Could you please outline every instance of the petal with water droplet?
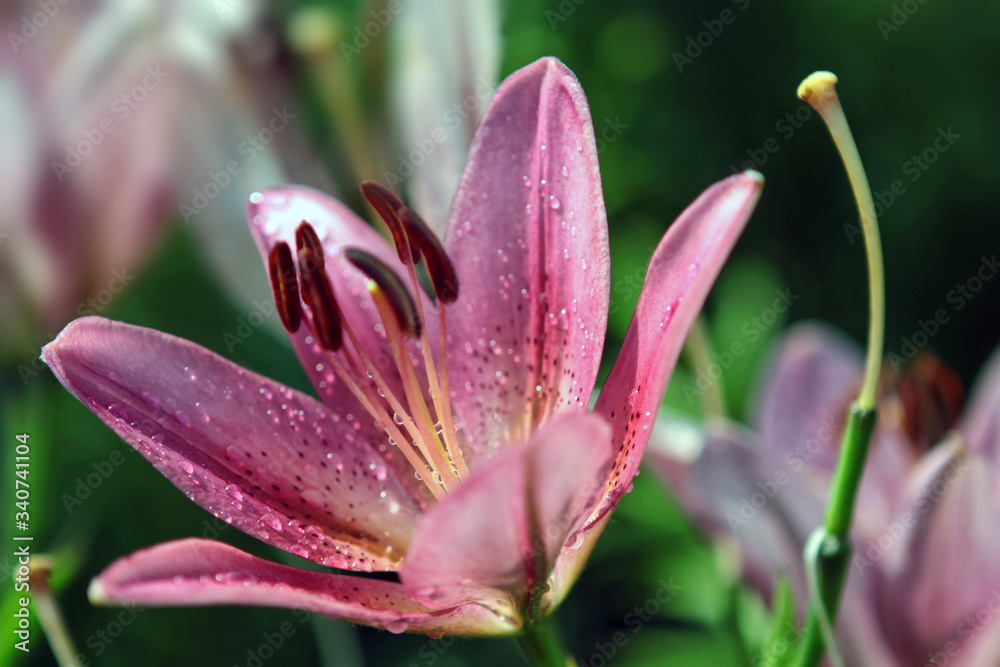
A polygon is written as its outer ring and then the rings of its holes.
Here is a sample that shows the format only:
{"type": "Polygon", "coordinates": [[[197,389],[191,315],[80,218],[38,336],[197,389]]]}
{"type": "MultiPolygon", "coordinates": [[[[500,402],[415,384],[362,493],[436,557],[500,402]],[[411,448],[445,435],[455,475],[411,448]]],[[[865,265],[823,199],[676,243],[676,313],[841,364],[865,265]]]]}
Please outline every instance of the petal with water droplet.
{"type": "Polygon", "coordinates": [[[77,319],[43,350],[44,358],[63,385],[200,506],[219,517],[225,511],[236,527],[288,551],[296,545],[314,547],[313,560],[347,568],[353,562],[363,569],[394,569],[410,538],[413,522],[420,509],[396,473],[381,479],[370,468],[372,460],[386,466],[376,447],[345,437],[354,430],[347,420],[334,421],[328,408],[316,400],[247,371],[193,343],[155,331],[95,317],[77,319]],[[298,479],[307,463],[319,470],[319,499],[308,504],[303,497],[304,483],[298,479]],[[175,411],[199,405],[212,420],[177,420],[175,411]],[[401,499],[401,510],[393,515],[382,510],[381,492],[389,490],[401,499]],[[319,534],[309,535],[281,529],[293,520],[323,527],[319,534]],[[342,471],[327,462],[333,452],[344,462],[342,471]],[[160,398],[156,405],[141,397],[145,391],[160,398]],[[192,370],[200,377],[198,383],[187,380],[192,370]],[[223,397],[227,388],[235,400],[223,397]]]}
{"type": "Polygon", "coordinates": [[[613,457],[609,425],[594,414],[564,416],[534,432],[526,443],[512,445],[499,453],[452,494],[430,509],[420,524],[400,573],[401,579],[416,599],[431,607],[442,608],[474,600],[505,599],[517,609],[527,601],[529,580],[543,587],[570,535],[582,526],[602,496],[613,457]]]}
{"type": "Polygon", "coordinates": [[[414,600],[399,583],[336,573],[311,571],[274,563],[251,555],[220,542],[200,539],[183,539],[144,549],[113,563],[92,582],[89,594],[92,603],[164,606],[249,605],[300,609],[356,623],[381,627],[398,632],[432,632],[441,629],[450,634],[472,636],[500,636],[514,633],[520,629],[514,620],[505,619],[477,604],[464,605],[441,611],[432,611],[414,600]]]}
{"type": "Polygon", "coordinates": [[[466,427],[473,456],[486,455],[507,438],[518,438],[553,414],[585,410],[594,386],[605,334],[609,296],[608,231],[593,127],[588,104],[577,79],[558,59],[544,58],[512,74],[498,89],[476,134],[454,204],[446,245],[457,270],[461,287],[458,302],[447,311],[449,334],[453,340],[449,365],[455,387],[471,381],[478,391],[456,396],[456,410],[466,427]],[[571,324],[563,330],[548,327],[549,315],[568,308],[581,294],[589,297],[578,302],[571,324]],[[502,370],[508,383],[481,385],[481,371],[490,376],[502,370]],[[511,283],[499,292],[490,278],[503,275],[511,283]],[[474,347],[472,356],[462,350],[467,342],[474,347]],[[573,220],[572,228],[562,224],[568,217],[573,220]],[[506,298],[519,292],[525,299],[506,298]],[[585,342],[588,354],[579,352],[585,342]]]}
{"type": "Polygon", "coordinates": [[[753,171],[732,176],[712,186],[690,205],[671,226],[653,254],[633,317],[618,357],[598,398],[595,410],[606,416],[613,425],[614,439],[619,445],[618,457],[608,488],[608,496],[601,508],[601,514],[612,509],[636,473],[666,386],[687,335],[725,261],[740,235],[759,197],[763,182],[762,177],[753,171]],[[673,313],[663,326],[667,308],[673,313]],[[693,263],[698,267],[695,271],[689,269],[693,263]]]}

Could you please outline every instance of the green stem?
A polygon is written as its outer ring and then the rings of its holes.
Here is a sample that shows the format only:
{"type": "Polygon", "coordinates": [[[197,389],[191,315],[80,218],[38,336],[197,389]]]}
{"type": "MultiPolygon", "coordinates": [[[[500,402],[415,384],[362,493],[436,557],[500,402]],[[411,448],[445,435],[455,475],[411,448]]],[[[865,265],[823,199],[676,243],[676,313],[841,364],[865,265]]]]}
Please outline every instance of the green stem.
{"type": "Polygon", "coordinates": [[[573,657],[568,654],[556,628],[549,618],[528,626],[518,638],[520,646],[529,662],[535,667],[576,667],[577,663],[573,657]]]}
{"type": "Polygon", "coordinates": [[[824,634],[831,633],[838,610],[852,550],[849,534],[858,490],[871,440],[877,421],[877,410],[864,410],[855,401],[850,407],[841,445],[841,452],[831,488],[824,527],[817,536],[821,543],[807,547],[805,556],[811,579],[815,580],[811,590],[809,618],[796,664],[802,667],[817,665],[828,647],[824,634]]]}
{"type": "MultiPolygon", "coordinates": [[[[690,329],[685,344],[684,350],[691,365],[694,369],[701,369],[707,373],[712,361],[712,345],[708,330],[703,315],[699,315],[690,329]]],[[[725,393],[721,376],[717,379],[710,383],[702,395],[702,406],[705,419],[722,417],[726,416],[725,393]]]]}
{"type": "Polygon", "coordinates": [[[29,578],[34,610],[60,667],[75,667],[79,665],[76,657],[80,655],[75,647],[56,600],[48,584],[49,577],[52,567],[51,559],[44,556],[31,558],[29,578]]]}
{"type": "Polygon", "coordinates": [[[850,406],[842,440],[839,460],[834,477],[828,502],[825,525],[827,533],[836,538],[846,538],[851,525],[857,493],[871,441],[877,421],[877,409],[865,410],[856,402],[850,406]]]}

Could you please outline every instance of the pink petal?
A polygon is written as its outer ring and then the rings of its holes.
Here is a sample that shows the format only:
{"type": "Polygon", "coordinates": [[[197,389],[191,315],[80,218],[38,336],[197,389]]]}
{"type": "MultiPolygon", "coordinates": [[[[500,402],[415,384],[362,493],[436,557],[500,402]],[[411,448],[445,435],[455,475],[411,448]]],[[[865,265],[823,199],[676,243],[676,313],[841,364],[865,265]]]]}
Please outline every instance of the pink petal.
{"type": "Polygon", "coordinates": [[[996,461],[1000,453],[1000,349],[993,354],[978,378],[970,399],[961,430],[970,449],[996,461]]]}
{"type": "Polygon", "coordinates": [[[816,470],[831,473],[836,464],[845,417],[848,408],[857,395],[861,384],[863,369],[863,356],[858,346],[840,332],[818,322],[793,326],[782,340],[768,365],[762,381],[754,412],[754,422],[765,446],[779,456],[792,452],[803,458],[816,470]]]}
{"type": "Polygon", "coordinates": [[[457,414],[462,420],[474,458],[488,456],[497,444],[526,437],[529,431],[555,413],[585,410],[596,379],[605,334],[609,294],[609,269],[607,227],[592,121],[584,94],[575,76],[555,58],[544,58],[514,73],[500,86],[477,132],[454,203],[446,245],[459,273],[459,300],[448,309],[448,329],[453,340],[449,360],[457,414]]]}
{"type": "MultiPolygon", "coordinates": [[[[389,267],[398,268],[400,278],[408,285],[396,252],[373,228],[340,202],[325,194],[307,187],[290,185],[251,195],[246,207],[246,214],[267,270],[268,254],[273,245],[281,241],[287,242],[295,254],[295,231],[304,220],[313,226],[324,246],[326,267],[343,317],[357,335],[366,353],[399,398],[403,396],[402,386],[379,317],[366,288],[368,279],[351,265],[341,253],[345,247],[359,248],[379,258],[389,267]]],[[[345,413],[364,411],[351,392],[335,375],[329,360],[312,338],[304,323],[296,333],[288,335],[319,395],[326,404],[345,413]]],[[[347,368],[347,362],[342,350],[336,354],[341,363],[347,368]]],[[[431,308],[428,325],[433,326],[437,321],[431,308]]]]}
{"type": "Polygon", "coordinates": [[[578,546],[566,542],[582,525],[601,497],[612,460],[609,425],[595,415],[569,415],[558,419],[533,434],[526,444],[503,449],[455,492],[428,511],[415,536],[399,575],[413,597],[436,609],[482,599],[500,608],[522,609],[532,588],[545,585],[561,549],[578,546]]]}
{"type": "Polygon", "coordinates": [[[636,473],[668,380],[681,350],[688,330],[698,314],[712,285],[747,221],[759,196],[764,179],[755,172],[744,172],[713,185],[691,204],[671,226],[653,254],[631,323],[619,355],[598,398],[595,410],[607,416],[613,427],[613,438],[620,448],[609,484],[608,495],[594,520],[615,506],[636,473]]]}
{"type": "Polygon", "coordinates": [[[356,435],[351,421],[337,416],[316,400],[250,372],[190,342],[154,331],[95,317],[77,319],[43,349],[43,357],[63,385],[191,499],[210,512],[263,541],[314,561],[345,569],[394,569],[407,545],[419,509],[377,450],[356,435]]]}
{"type": "MultiPolygon", "coordinates": [[[[1000,563],[996,560],[1000,549],[1000,509],[997,505],[996,470],[992,463],[973,453],[964,451],[955,442],[946,441],[926,456],[915,474],[906,510],[884,529],[881,539],[858,545],[859,553],[878,563],[883,577],[876,601],[881,617],[885,619],[883,632],[901,653],[906,646],[914,649],[913,658],[918,658],[916,649],[937,650],[948,641],[966,642],[969,625],[962,622],[984,610],[996,609],[1000,579],[1000,563]]],[[[974,625],[978,627],[984,623],[978,619],[974,625]]]]}
{"type": "MultiPolygon", "coordinates": [[[[773,458],[794,461],[805,481],[819,492],[826,489],[836,464],[848,409],[857,396],[862,379],[864,357],[859,347],[842,333],[820,322],[794,325],[783,338],[768,365],[762,381],[754,410],[754,420],[761,436],[761,442],[773,458]]],[[[860,511],[856,514],[855,531],[878,536],[896,511],[905,491],[903,483],[917,459],[917,451],[888,406],[884,406],[873,440],[859,498],[860,511]]]]}
{"type": "Polygon", "coordinates": [[[192,538],[161,544],[135,553],[112,564],[92,582],[89,594],[94,604],[123,604],[149,606],[249,605],[300,609],[362,624],[385,628],[391,632],[426,632],[478,636],[507,635],[519,629],[512,620],[504,620],[480,605],[471,604],[439,611],[427,609],[411,598],[401,584],[357,576],[305,570],[270,562],[219,542],[192,538]]]}
{"type": "Polygon", "coordinates": [[[766,596],[770,596],[779,574],[788,574],[796,589],[796,597],[800,602],[806,599],[805,575],[801,563],[802,548],[813,529],[822,523],[825,498],[808,486],[808,479],[800,478],[801,467],[789,465],[787,459],[773,456],[762,444],[757,435],[728,422],[714,422],[699,433],[689,431],[694,427],[660,419],[656,424],[646,456],[647,462],[667,483],[673,493],[706,533],[738,545],[746,579],[766,596]],[[675,439],[701,437],[702,448],[697,458],[687,463],[676,457],[675,439]]]}

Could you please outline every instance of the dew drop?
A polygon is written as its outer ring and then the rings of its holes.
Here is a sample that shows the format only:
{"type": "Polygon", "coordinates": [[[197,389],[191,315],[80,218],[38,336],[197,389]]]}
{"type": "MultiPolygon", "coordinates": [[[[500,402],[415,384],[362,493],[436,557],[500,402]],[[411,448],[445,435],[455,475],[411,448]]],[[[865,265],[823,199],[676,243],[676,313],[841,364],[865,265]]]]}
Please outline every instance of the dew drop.
{"type": "Polygon", "coordinates": [[[245,456],[245,451],[239,447],[235,445],[229,445],[225,451],[227,456],[231,461],[236,462],[242,462],[245,456]]]}
{"type": "Polygon", "coordinates": [[[159,399],[149,391],[144,391],[139,395],[144,402],[153,407],[157,407],[159,404],[159,399]]]}
{"type": "Polygon", "coordinates": [[[240,501],[243,499],[243,495],[238,486],[234,484],[230,484],[225,487],[226,493],[236,501],[240,501]]]}
{"type": "Polygon", "coordinates": [[[261,517],[260,521],[270,528],[275,531],[282,531],[282,525],[281,521],[278,517],[273,514],[266,514],[261,517]]]}
{"type": "Polygon", "coordinates": [[[194,467],[189,461],[183,460],[178,463],[178,467],[186,474],[192,474],[194,471],[194,467]]]}
{"type": "Polygon", "coordinates": [[[549,195],[549,203],[550,207],[554,210],[558,210],[561,206],[561,202],[559,198],[554,195],[549,195]]]}
{"type": "Polygon", "coordinates": [[[391,621],[385,624],[385,629],[389,632],[393,634],[400,634],[404,632],[408,629],[408,622],[401,620],[397,620],[395,621],[391,621]]]}
{"type": "Polygon", "coordinates": [[[318,490],[314,488],[308,488],[303,490],[301,494],[302,499],[313,506],[321,508],[324,506],[324,495],[318,490]]]}
{"type": "Polygon", "coordinates": [[[633,389],[628,398],[629,408],[630,410],[634,406],[638,398],[639,392],[638,388],[633,389]]]}

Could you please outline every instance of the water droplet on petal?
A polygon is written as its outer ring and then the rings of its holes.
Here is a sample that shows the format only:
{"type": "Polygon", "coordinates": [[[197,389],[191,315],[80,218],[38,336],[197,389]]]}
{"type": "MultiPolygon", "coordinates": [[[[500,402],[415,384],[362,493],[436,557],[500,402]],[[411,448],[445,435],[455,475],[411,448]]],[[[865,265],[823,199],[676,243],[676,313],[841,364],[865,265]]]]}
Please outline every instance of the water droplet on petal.
{"type": "Polygon", "coordinates": [[[408,629],[408,622],[401,620],[391,621],[385,624],[385,629],[389,632],[393,634],[400,634],[404,632],[408,629]]]}
{"type": "Polygon", "coordinates": [[[183,460],[178,463],[178,467],[186,474],[192,474],[194,471],[194,467],[189,461],[183,460]]]}
{"type": "Polygon", "coordinates": [[[225,487],[226,493],[236,501],[240,501],[243,499],[243,495],[238,486],[234,484],[230,484],[225,487]]]}
{"type": "Polygon", "coordinates": [[[282,531],[282,524],[280,519],[276,515],[272,514],[266,514],[261,517],[260,521],[273,530],[278,531],[282,531]]]}
{"type": "Polygon", "coordinates": [[[235,445],[229,445],[225,451],[227,456],[231,461],[236,462],[242,462],[245,456],[245,451],[239,447],[235,445]]]}
{"type": "Polygon", "coordinates": [[[551,209],[556,210],[561,207],[561,202],[559,198],[554,195],[550,195],[549,200],[549,204],[551,209]]]}

